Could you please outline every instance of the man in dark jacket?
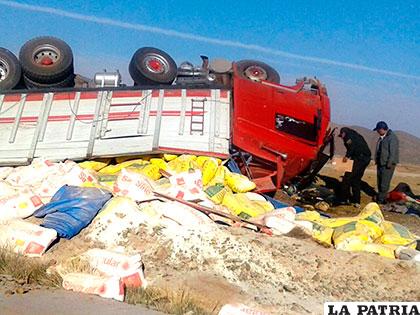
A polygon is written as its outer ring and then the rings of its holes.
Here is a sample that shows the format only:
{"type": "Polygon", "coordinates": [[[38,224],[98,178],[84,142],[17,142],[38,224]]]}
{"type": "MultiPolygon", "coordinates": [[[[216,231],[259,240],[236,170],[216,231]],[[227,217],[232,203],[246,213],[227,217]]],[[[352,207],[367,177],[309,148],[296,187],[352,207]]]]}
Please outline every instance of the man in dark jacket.
{"type": "Polygon", "coordinates": [[[373,130],[377,132],[380,136],[377,143],[376,149],[375,160],[377,167],[377,180],[378,190],[377,203],[385,203],[386,196],[390,187],[390,183],[396,166],[399,162],[399,143],[398,139],[394,133],[389,129],[387,125],[384,121],[380,121],[373,130]]]}
{"type": "Polygon", "coordinates": [[[342,138],[347,151],[345,156],[342,161],[345,162],[349,159],[353,160],[353,165],[351,173],[344,177],[342,184],[342,192],[341,201],[347,202],[349,200],[355,207],[360,207],[360,193],[361,181],[365,171],[371,160],[371,152],[364,138],[359,133],[352,129],[345,127],[340,130],[339,138],[340,136],[342,138]],[[351,187],[351,193],[349,192],[351,187]]]}

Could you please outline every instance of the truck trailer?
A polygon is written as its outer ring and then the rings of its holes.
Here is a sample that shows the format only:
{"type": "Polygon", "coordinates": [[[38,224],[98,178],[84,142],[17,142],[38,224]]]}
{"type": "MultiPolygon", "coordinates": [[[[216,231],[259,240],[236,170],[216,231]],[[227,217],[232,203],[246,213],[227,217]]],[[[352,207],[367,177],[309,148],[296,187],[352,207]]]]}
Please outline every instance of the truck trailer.
{"type": "Polygon", "coordinates": [[[186,62],[178,67],[169,55],[159,49],[148,47],[139,49],[130,61],[129,70],[135,85],[131,86],[122,85],[119,73],[101,73],[95,76],[95,80],[79,86],[75,85],[72,53],[68,46],[60,40],[49,37],[41,37],[28,42],[23,46],[18,59],[12,60],[8,51],[3,48],[0,52],[0,166],[28,165],[34,158],[43,157],[54,161],[67,159],[80,160],[119,156],[170,153],[206,155],[235,160],[243,173],[251,177],[260,192],[274,191],[285,184],[307,182],[329,157],[322,152],[333,139],[330,127],[330,103],[325,86],[319,80],[304,78],[296,81],[294,86],[282,85],[276,71],[264,63],[251,60],[232,62],[209,62],[208,57],[202,56],[203,64],[198,68],[186,62]]]}

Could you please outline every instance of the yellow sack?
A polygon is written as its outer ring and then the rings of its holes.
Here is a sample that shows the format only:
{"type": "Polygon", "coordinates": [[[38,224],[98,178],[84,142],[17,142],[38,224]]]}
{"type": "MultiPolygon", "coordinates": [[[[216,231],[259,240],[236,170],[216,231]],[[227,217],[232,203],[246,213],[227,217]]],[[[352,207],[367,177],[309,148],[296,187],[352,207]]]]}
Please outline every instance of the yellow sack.
{"type": "Polygon", "coordinates": [[[188,160],[190,161],[194,160],[194,162],[197,158],[197,156],[188,154],[184,154],[178,157],[179,160],[188,160]]]}
{"type": "Polygon", "coordinates": [[[318,212],[314,211],[306,211],[297,215],[296,219],[303,220],[320,223],[321,224],[333,228],[339,227],[350,223],[355,221],[364,220],[369,221],[375,224],[380,226],[384,222],[384,218],[382,213],[379,207],[376,203],[369,203],[357,216],[353,217],[329,218],[322,218],[318,212]]]}
{"type": "Polygon", "coordinates": [[[226,172],[229,172],[227,168],[224,166],[219,165],[213,178],[208,184],[208,186],[213,186],[219,184],[226,186],[228,185],[225,182],[225,176],[226,172]]]}
{"type": "Polygon", "coordinates": [[[160,179],[162,175],[160,174],[158,166],[153,164],[140,165],[138,164],[133,164],[125,168],[128,170],[144,175],[149,178],[155,181],[156,180],[160,179]]]}
{"type": "Polygon", "coordinates": [[[241,174],[233,173],[229,172],[225,174],[225,179],[228,186],[235,192],[240,193],[244,193],[252,190],[255,189],[256,185],[245,176],[241,174]]]}
{"type": "Polygon", "coordinates": [[[246,219],[252,217],[257,217],[266,213],[270,212],[274,210],[274,208],[271,203],[262,201],[253,201],[248,198],[245,194],[234,194],[228,190],[225,194],[223,200],[222,205],[226,206],[232,213],[246,219]]]}
{"type": "Polygon", "coordinates": [[[371,243],[369,243],[364,245],[362,251],[366,252],[375,253],[381,256],[389,258],[395,258],[395,249],[399,246],[395,245],[390,245],[371,243]]]}
{"type": "Polygon", "coordinates": [[[169,154],[164,154],[164,160],[168,162],[173,160],[177,158],[178,157],[177,155],[169,154]]]}
{"type": "Polygon", "coordinates": [[[198,165],[195,163],[196,157],[197,156],[191,155],[182,155],[172,160],[167,163],[169,170],[170,170],[176,173],[188,172],[192,169],[199,169],[198,165]]]}
{"type": "Polygon", "coordinates": [[[100,183],[86,182],[85,182],[80,186],[83,187],[90,187],[102,189],[112,192],[112,187],[107,186],[100,183]]]}
{"type": "Polygon", "coordinates": [[[158,166],[160,170],[161,169],[167,171],[168,167],[166,162],[164,162],[166,161],[160,158],[151,158],[150,161],[151,164],[154,165],[158,166]]]}
{"type": "Polygon", "coordinates": [[[320,224],[327,227],[333,228],[347,224],[356,220],[358,219],[356,217],[336,218],[325,218],[321,217],[320,213],[316,211],[305,211],[296,215],[296,220],[310,221],[311,222],[320,224]]]}
{"type": "Polygon", "coordinates": [[[138,160],[140,159],[143,160],[143,156],[133,155],[135,156],[124,156],[116,157],[115,160],[117,164],[120,164],[127,161],[138,160]]]}
{"type": "Polygon", "coordinates": [[[343,217],[341,218],[322,218],[320,219],[323,225],[333,228],[339,227],[358,220],[360,218],[356,217],[343,217]]]}
{"type": "Polygon", "coordinates": [[[383,230],[380,226],[376,224],[371,221],[365,220],[360,220],[345,224],[334,229],[333,238],[334,245],[337,249],[354,251],[352,250],[362,250],[357,247],[361,244],[371,243],[383,234],[383,230]]]}
{"type": "Polygon", "coordinates": [[[141,165],[145,165],[150,163],[141,159],[136,159],[138,160],[132,160],[128,161],[115,165],[110,165],[104,168],[99,171],[99,174],[106,174],[111,175],[119,173],[122,170],[120,169],[126,168],[134,164],[141,165]]]}
{"type": "Polygon", "coordinates": [[[115,185],[114,184],[118,177],[118,175],[109,175],[99,174],[98,179],[99,183],[104,186],[106,186],[111,188],[115,185]]]}
{"type": "Polygon", "coordinates": [[[197,165],[201,168],[202,168],[205,162],[210,159],[215,159],[217,161],[218,165],[221,165],[222,161],[221,159],[207,156],[198,156],[196,160],[197,165]]]}
{"type": "Polygon", "coordinates": [[[85,161],[77,164],[84,169],[88,169],[96,171],[98,171],[102,169],[108,165],[110,161],[110,159],[105,160],[106,159],[102,160],[90,161],[85,161]]]}
{"type": "Polygon", "coordinates": [[[207,156],[198,156],[196,160],[197,165],[201,168],[202,168],[205,162],[209,159],[211,158],[207,156]]]}
{"type": "Polygon", "coordinates": [[[373,202],[372,202],[368,204],[367,204],[363,210],[362,210],[358,216],[360,218],[369,221],[381,226],[384,221],[384,217],[382,213],[378,204],[373,202]]]}
{"type": "Polygon", "coordinates": [[[217,185],[207,187],[204,192],[205,192],[209,199],[213,201],[216,204],[220,204],[222,203],[226,193],[230,191],[230,189],[226,187],[222,184],[215,184],[217,185]]]}
{"type": "Polygon", "coordinates": [[[202,181],[204,186],[205,186],[213,179],[216,174],[218,168],[218,164],[217,160],[213,158],[208,158],[204,163],[202,167],[202,181]]]}
{"type": "Polygon", "coordinates": [[[169,179],[164,177],[163,177],[156,181],[155,182],[155,183],[159,190],[163,191],[172,187],[172,186],[169,179]]]}
{"type": "Polygon", "coordinates": [[[322,221],[320,213],[316,211],[303,211],[305,212],[297,213],[296,216],[296,220],[300,220],[314,222],[321,223],[322,221]]]}
{"type": "Polygon", "coordinates": [[[416,242],[415,244],[416,237],[408,229],[401,225],[393,222],[384,221],[383,225],[384,229],[384,233],[380,239],[381,243],[386,244],[391,244],[403,246],[406,246],[411,243],[409,247],[416,248],[416,242]]]}
{"type": "Polygon", "coordinates": [[[318,223],[313,222],[312,236],[314,240],[323,245],[328,247],[332,246],[332,238],[334,231],[332,228],[323,225],[318,223]]]}

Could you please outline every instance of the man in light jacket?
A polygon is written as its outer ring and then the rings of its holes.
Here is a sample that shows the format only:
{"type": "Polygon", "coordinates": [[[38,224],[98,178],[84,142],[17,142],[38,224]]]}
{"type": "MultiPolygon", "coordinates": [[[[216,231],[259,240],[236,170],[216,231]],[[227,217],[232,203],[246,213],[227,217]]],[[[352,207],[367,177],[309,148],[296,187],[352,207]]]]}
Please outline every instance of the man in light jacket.
{"type": "Polygon", "coordinates": [[[377,132],[380,136],[377,143],[376,149],[375,160],[377,167],[377,180],[378,188],[377,203],[385,203],[387,193],[390,187],[390,183],[396,166],[399,161],[399,142],[397,136],[389,129],[387,124],[383,121],[379,121],[376,126],[373,130],[377,132]]]}

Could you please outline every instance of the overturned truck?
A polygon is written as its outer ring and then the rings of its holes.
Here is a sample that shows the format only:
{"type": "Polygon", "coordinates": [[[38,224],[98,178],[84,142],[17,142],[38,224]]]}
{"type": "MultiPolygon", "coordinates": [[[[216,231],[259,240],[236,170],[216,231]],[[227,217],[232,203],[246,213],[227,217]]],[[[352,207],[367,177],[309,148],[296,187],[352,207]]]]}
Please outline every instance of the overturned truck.
{"type": "Polygon", "coordinates": [[[71,48],[61,40],[50,37],[39,37],[28,42],[22,47],[18,59],[8,50],[0,48],[0,165],[26,165],[38,156],[54,160],[74,159],[78,160],[127,155],[178,153],[203,154],[236,160],[242,172],[252,178],[260,192],[274,191],[286,183],[303,184],[311,179],[313,174],[322,167],[328,157],[322,151],[333,139],[330,128],[330,104],[325,86],[319,80],[304,78],[296,81],[296,86],[287,86],[280,84],[280,76],[273,68],[264,63],[251,60],[232,62],[220,60],[210,60],[204,55],[201,67],[185,62],[178,66],[170,56],[161,50],[149,47],[141,48],[135,52],[129,65],[129,72],[134,82],[132,86],[122,85],[120,73],[98,73],[92,81],[76,82],[71,48]]]}

